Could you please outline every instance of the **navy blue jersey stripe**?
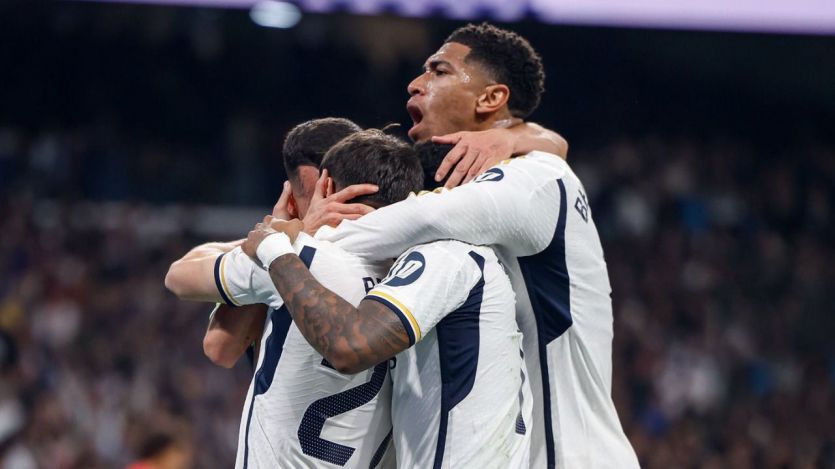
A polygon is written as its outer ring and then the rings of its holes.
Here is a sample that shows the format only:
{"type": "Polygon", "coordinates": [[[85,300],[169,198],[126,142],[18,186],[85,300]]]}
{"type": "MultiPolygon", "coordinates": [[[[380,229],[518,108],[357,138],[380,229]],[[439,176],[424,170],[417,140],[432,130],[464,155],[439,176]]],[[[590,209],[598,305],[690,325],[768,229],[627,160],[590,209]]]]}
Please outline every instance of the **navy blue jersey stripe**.
{"type": "Polygon", "coordinates": [[[249,449],[248,440],[254,406],[255,397],[264,393],[269,389],[273,380],[275,372],[283,350],[283,346],[287,336],[292,319],[285,305],[279,309],[270,311],[270,320],[272,323],[272,328],[270,336],[266,339],[263,363],[256,373],[254,378],[255,382],[253,395],[251,400],[247,419],[244,454],[244,468],[248,467],[248,455],[249,449]]]}
{"type": "Polygon", "coordinates": [[[311,265],[316,252],[316,249],[310,246],[304,246],[300,252],[299,256],[302,261],[309,269],[311,265]]]}
{"type": "Polygon", "coordinates": [[[570,308],[570,286],[565,253],[565,233],[567,209],[565,185],[561,179],[557,181],[560,194],[559,216],[554,236],[546,249],[536,255],[517,258],[530,299],[537,326],[537,336],[542,384],[548,469],[552,469],[556,466],[555,455],[555,447],[551,413],[550,377],[547,359],[547,345],[566,331],[573,323],[570,308]]]}
{"type": "Polygon", "coordinates": [[[220,277],[220,266],[222,258],[226,255],[225,253],[218,256],[215,262],[214,267],[214,278],[217,289],[221,297],[226,304],[232,307],[236,306],[230,299],[227,295],[223,287],[221,278],[220,277]]]}
{"type": "Polygon", "coordinates": [[[345,466],[355,451],[354,448],[321,438],[321,434],[326,421],[330,418],[357,408],[368,403],[375,398],[383,386],[388,369],[388,361],[375,365],[370,381],[345,391],[316,400],[308,407],[303,416],[297,433],[303,453],[321,460],[340,466],[345,466]]]}
{"type": "MultiPolygon", "coordinates": [[[[526,425],[524,421],[523,413],[524,401],[524,396],[523,389],[526,377],[525,376],[524,370],[520,370],[521,380],[521,384],[520,389],[518,394],[519,408],[519,412],[516,419],[515,428],[516,433],[520,435],[526,435],[526,425]]],[[[523,355],[521,351],[520,349],[520,355],[523,355]]]]}
{"type": "Polygon", "coordinates": [[[371,300],[376,301],[384,305],[395,313],[402,323],[408,335],[410,346],[414,345],[416,341],[415,333],[409,320],[399,308],[384,298],[374,295],[365,296],[363,300],[371,300]]]}
{"type": "Polygon", "coordinates": [[[434,463],[434,469],[442,468],[448,425],[449,412],[471,392],[476,376],[479,352],[479,318],[483,297],[485,259],[473,251],[469,253],[481,271],[481,277],[471,290],[466,301],[459,308],[442,319],[436,327],[442,387],[441,400],[440,423],[434,463]]]}
{"type": "Polygon", "coordinates": [[[389,431],[389,432],[375,452],[369,465],[369,469],[373,469],[378,466],[382,459],[385,454],[389,448],[390,444],[393,434],[393,429],[389,431]]]}
{"type": "MultiPolygon", "coordinates": [[[[247,469],[249,447],[248,440],[253,412],[255,397],[266,392],[273,381],[292,320],[286,306],[282,306],[279,310],[271,310],[270,317],[273,327],[270,335],[266,340],[263,363],[256,373],[254,390],[247,418],[243,468],[247,469]]],[[[305,245],[299,256],[304,263],[309,268],[317,249],[305,245]]]]}

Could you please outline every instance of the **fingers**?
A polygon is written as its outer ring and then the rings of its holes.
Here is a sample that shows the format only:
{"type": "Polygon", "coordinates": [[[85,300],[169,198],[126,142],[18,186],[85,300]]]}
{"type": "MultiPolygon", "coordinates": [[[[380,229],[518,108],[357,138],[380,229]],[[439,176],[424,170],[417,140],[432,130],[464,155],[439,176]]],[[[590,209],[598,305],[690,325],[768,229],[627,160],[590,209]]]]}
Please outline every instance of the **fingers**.
{"type": "Polygon", "coordinates": [[[379,189],[378,186],[371,184],[358,184],[349,186],[334,194],[327,198],[334,202],[342,203],[363,195],[368,195],[376,193],[379,189]]]}
{"type": "Polygon", "coordinates": [[[360,204],[333,204],[332,207],[333,212],[345,215],[358,215],[360,216],[365,215],[374,211],[374,208],[364,204],[360,204]]]}
{"type": "Polygon", "coordinates": [[[472,166],[473,166],[479,155],[479,151],[475,150],[467,152],[467,153],[456,166],[454,170],[451,174],[445,185],[446,188],[450,189],[459,185],[467,174],[472,166]]]}
{"type": "Polygon", "coordinates": [[[454,133],[448,134],[441,136],[435,136],[431,139],[433,143],[442,144],[457,144],[462,138],[462,132],[456,132],[454,133]]]}
{"type": "Polygon", "coordinates": [[[327,189],[327,170],[323,170],[321,173],[319,178],[316,183],[314,192],[311,199],[315,201],[326,197],[327,189]]]}
{"type": "Polygon", "coordinates": [[[285,218],[288,213],[288,206],[290,197],[292,193],[289,181],[285,181],[283,185],[282,193],[273,208],[272,215],[277,218],[285,218]]]}
{"type": "MultiPolygon", "coordinates": [[[[327,177],[327,189],[326,196],[328,197],[334,194],[334,187],[333,178],[327,177]]],[[[323,170],[326,171],[328,170],[323,170]]]]}
{"type": "Polygon", "coordinates": [[[435,177],[436,182],[443,180],[451,169],[456,165],[467,152],[468,146],[464,144],[456,144],[456,146],[447,154],[437,170],[435,177]]]}
{"type": "Polygon", "coordinates": [[[492,157],[483,157],[478,159],[481,161],[477,161],[471,168],[468,172],[467,176],[464,181],[464,183],[470,182],[478,176],[486,171],[492,167],[500,163],[505,160],[500,156],[496,156],[492,157]]]}
{"type": "Polygon", "coordinates": [[[486,155],[480,153],[468,170],[464,178],[463,183],[467,183],[474,179],[481,172],[481,168],[487,159],[486,155]]]}
{"type": "Polygon", "coordinates": [[[336,227],[338,225],[344,220],[356,220],[363,216],[362,214],[355,214],[357,213],[349,214],[337,213],[333,213],[325,216],[325,224],[332,227],[336,227]]]}

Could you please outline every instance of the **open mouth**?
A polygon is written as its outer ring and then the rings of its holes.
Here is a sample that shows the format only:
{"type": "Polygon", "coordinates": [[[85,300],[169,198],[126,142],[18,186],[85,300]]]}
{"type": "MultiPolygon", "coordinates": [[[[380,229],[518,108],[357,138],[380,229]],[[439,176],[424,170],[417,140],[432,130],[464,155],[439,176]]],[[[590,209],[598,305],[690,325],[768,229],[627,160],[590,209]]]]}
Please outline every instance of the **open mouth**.
{"type": "Polygon", "coordinates": [[[417,105],[412,103],[407,103],[407,111],[412,119],[413,125],[409,132],[409,136],[414,139],[414,134],[415,130],[423,120],[423,113],[417,105]]]}

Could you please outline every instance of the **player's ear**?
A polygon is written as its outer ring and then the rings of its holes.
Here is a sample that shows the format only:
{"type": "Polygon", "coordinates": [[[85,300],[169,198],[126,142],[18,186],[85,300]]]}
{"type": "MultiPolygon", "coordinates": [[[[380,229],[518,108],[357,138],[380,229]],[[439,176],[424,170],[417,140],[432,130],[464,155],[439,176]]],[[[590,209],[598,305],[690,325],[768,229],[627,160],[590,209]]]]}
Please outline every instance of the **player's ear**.
{"type": "Polygon", "coordinates": [[[299,218],[297,206],[294,195],[293,196],[292,191],[288,198],[287,207],[287,211],[291,218],[299,218]]]}
{"type": "Polygon", "coordinates": [[[476,112],[480,114],[490,114],[497,111],[508,103],[510,91],[507,85],[501,84],[496,84],[485,87],[484,91],[477,99],[476,108],[476,112]]]}

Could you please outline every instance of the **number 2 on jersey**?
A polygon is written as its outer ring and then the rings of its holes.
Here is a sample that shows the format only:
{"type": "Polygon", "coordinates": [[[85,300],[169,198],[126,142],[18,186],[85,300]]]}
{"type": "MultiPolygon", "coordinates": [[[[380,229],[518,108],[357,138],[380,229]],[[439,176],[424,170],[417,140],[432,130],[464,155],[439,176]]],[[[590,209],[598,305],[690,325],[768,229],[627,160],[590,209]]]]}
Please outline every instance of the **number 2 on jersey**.
{"type": "Polygon", "coordinates": [[[388,366],[388,362],[384,362],[375,366],[371,379],[366,383],[336,394],[314,401],[306,410],[298,430],[298,437],[302,450],[305,454],[327,462],[341,466],[345,465],[354,453],[354,448],[323,439],[320,436],[327,419],[360,407],[371,401],[380,391],[385,380],[388,366]]]}

